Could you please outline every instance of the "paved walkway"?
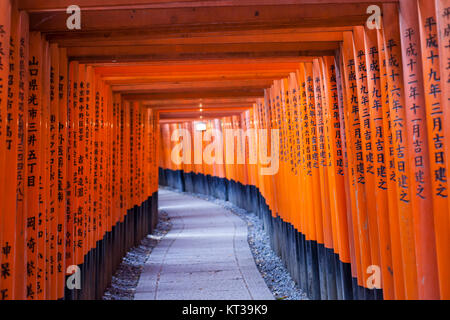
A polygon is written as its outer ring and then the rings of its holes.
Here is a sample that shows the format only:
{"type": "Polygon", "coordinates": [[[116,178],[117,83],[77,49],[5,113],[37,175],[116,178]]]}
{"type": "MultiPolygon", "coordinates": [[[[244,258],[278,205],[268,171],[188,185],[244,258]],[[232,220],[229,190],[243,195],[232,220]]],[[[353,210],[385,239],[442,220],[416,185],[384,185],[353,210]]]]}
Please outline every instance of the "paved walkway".
{"type": "Polygon", "coordinates": [[[183,194],[180,194],[165,190],[160,190],[159,195],[160,209],[168,213],[173,225],[171,230],[153,250],[144,268],[136,290],[135,299],[140,300],[250,300],[266,300],[274,299],[257,269],[247,241],[247,227],[245,222],[230,212],[215,204],[183,194]]]}

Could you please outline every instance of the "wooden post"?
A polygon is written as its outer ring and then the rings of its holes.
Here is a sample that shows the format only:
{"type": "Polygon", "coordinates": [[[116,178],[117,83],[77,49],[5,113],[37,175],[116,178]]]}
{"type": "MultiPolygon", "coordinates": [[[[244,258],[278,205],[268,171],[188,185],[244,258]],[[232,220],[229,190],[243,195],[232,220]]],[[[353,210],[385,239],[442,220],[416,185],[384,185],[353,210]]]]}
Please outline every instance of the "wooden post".
{"type": "MultiPolygon", "coordinates": [[[[436,242],[437,270],[430,270],[437,279],[441,299],[450,299],[450,286],[446,280],[450,278],[450,235],[449,230],[450,224],[447,175],[449,170],[445,168],[449,155],[445,148],[450,142],[445,130],[444,108],[449,102],[442,104],[443,98],[448,92],[448,82],[442,78],[440,65],[447,60],[442,60],[441,54],[445,55],[445,51],[439,52],[439,44],[443,39],[438,40],[438,33],[435,2],[431,1],[418,0],[418,12],[420,35],[420,48],[416,48],[421,57],[417,59],[418,65],[422,60],[422,65],[415,68],[423,67],[423,89],[425,106],[422,111],[424,117],[426,117],[431,187],[431,197],[433,205],[434,229],[428,242],[436,242]]],[[[438,298],[437,292],[431,292],[431,288],[437,290],[428,285],[429,294],[426,298],[438,298]]],[[[446,17],[438,12],[439,20],[446,17]]],[[[449,45],[447,42],[442,44],[449,45]]],[[[449,32],[447,29],[447,37],[449,32]]]]}
{"type": "Polygon", "coordinates": [[[5,68],[9,70],[7,85],[6,112],[5,116],[2,120],[5,130],[2,136],[4,149],[1,150],[5,157],[4,170],[2,177],[5,186],[11,186],[5,188],[3,192],[2,210],[4,213],[2,223],[2,228],[1,257],[1,275],[0,291],[2,295],[2,299],[15,299],[15,278],[18,276],[15,264],[16,260],[16,254],[21,254],[20,252],[16,252],[17,248],[16,243],[16,196],[17,174],[16,170],[17,166],[18,130],[18,107],[17,103],[18,99],[19,83],[19,55],[20,33],[19,13],[13,1],[11,16],[9,57],[5,57],[5,68]]]}
{"type": "Polygon", "coordinates": [[[397,187],[397,199],[402,250],[402,254],[405,278],[405,287],[406,299],[419,299],[418,293],[416,255],[413,214],[411,202],[411,184],[409,156],[405,103],[404,85],[401,63],[401,46],[399,25],[395,22],[398,21],[397,8],[397,4],[385,4],[383,7],[384,21],[391,21],[384,24],[384,41],[386,65],[386,70],[389,94],[391,124],[393,136],[394,158],[397,187]]]}
{"type": "Polygon", "coordinates": [[[27,259],[26,226],[28,206],[26,195],[26,153],[27,149],[26,136],[26,115],[28,108],[28,98],[29,76],[28,66],[29,58],[29,21],[27,12],[21,11],[19,14],[19,28],[18,57],[17,68],[19,69],[17,106],[18,110],[18,132],[17,177],[17,218],[16,245],[17,243],[16,266],[17,274],[23,276],[17,276],[15,286],[16,288],[15,299],[27,300],[27,259]]]}
{"type": "Polygon", "coordinates": [[[373,152],[373,160],[375,179],[376,219],[378,227],[381,266],[380,267],[383,292],[383,298],[387,300],[394,300],[393,268],[392,264],[391,241],[391,232],[389,222],[388,189],[388,175],[386,158],[385,153],[385,147],[387,135],[383,127],[383,115],[382,102],[383,96],[381,88],[381,81],[379,57],[379,52],[377,44],[377,35],[376,30],[366,30],[364,32],[365,63],[367,72],[367,83],[369,111],[370,115],[371,139],[371,144],[373,152]]]}
{"type": "Polygon", "coordinates": [[[67,208],[68,204],[67,195],[69,188],[67,170],[69,157],[68,150],[68,65],[66,49],[60,49],[59,54],[59,67],[58,84],[59,88],[58,101],[59,99],[58,114],[57,165],[57,199],[58,219],[57,242],[57,272],[58,278],[57,299],[64,299],[66,283],[65,279],[66,267],[66,245],[68,228],[69,222],[67,208]]]}
{"type": "MultiPolygon", "coordinates": [[[[355,251],[360,260],[360,269],[358,269],[358,285],[362,288],[366,287],[365,279],[367,270],[371,265],[371,259],[370,240],[369,235],[364,226],[368,225],[368,221],[366,204],[364,165],[362,141],[362,137],[359,110],[358,89],[356,80],[355,61],[353,54],[353,37],[351,32],[344,32],[343,57],[344,71],[343,73],[347,100],[345,109],[346,117],[346,122],[345,127],[347,131],[346,134],[348,141],[348,145],[349,169],[351,173],[349,185],[351,189],[352,203],[353,224],[355,240],[355,251]]],[[[358,298],[372,298],[366,297],[367,291],[358,292],[358,298]]]]}

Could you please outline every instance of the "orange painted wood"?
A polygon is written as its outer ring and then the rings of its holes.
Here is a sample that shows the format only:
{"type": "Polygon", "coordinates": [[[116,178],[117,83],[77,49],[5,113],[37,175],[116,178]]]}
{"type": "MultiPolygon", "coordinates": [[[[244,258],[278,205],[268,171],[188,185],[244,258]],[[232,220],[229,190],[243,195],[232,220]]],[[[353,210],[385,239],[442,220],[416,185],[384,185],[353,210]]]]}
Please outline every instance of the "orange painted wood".
{"type": "Polygon", "coordinates": [[[318,165],[320,182],[320,189],[322,210],[323,242],[326,248],[333,249],[333,236],[330,207],[328,174],[327,169],[328,163],[326,150],[324,108],[325,108],[323,88],[322,82],[321,61],[317,60],[314,60],[313,65],[313,77],[312,81],[315,103],[315,114],[316,128],[318,165]]]}
{"type": "Polygon", "coordinates": [[[49,178],[49,141],[49,134],[48,130],[49,126],[50,102],[50,89],[48,85],[50,81],[50,64],[49,43],[45,41],[44,35],[41,35],[42,47],[42,57],[41,61],[42,65],[41,79],[42,83],[41,90],[41,127],[41,142],[39,151],[42,161],[38,178],[39,188],[39,214],[37,219],[38,225],[38,262],[37,266],[38,292],[38,300],[50,299],[51,290],[48,283],[49,279],[49,265],[47,262],[50,252],[47,242],[49,238],[49,224],[47,218],[49,214],[50,197],[49,178]]]}
{"type": "Polygon", "coordinates": [[[49,154],[49,169],[48,173],[49,191],[49,207],[47,219],[49,224],[48,241],[49,250],[48,257],[48,275],[49,281],[47,282],[50,292],[50,299],[55,300],[58,298],[58,281],[61,278],[57,276],[58,236],[58,226],[60,223],[58,211],[58,143],[59,109],[60,105],[59,100],[59,72],[60,64],[59,49],[56,44],[52,44],[49,49],[50,59],[50,82],[49,80],[50,106],[48,132],[49,136],[48,140],[49,146],[48,150],[49,154]]]}
{"type": "Polygon", "coordinates": [[[344,89],[343,74],[343,67],[342,46],[341,46],[334,59],[334,63],[336,71],[337,91],[337,98],[339,113],[339,122],[340,134],[342,138],[343,165],[344,177],[344,189],[345,191],[347,208],[346,213],[348,228],[349,250],[350,256],[352,277],[356,279],[358,272],[358,268],[360,268],[360,262],[356,256],[357,248],[359,248],[359,243],[357,243],[354,234],[354,230],[352,208],[352,194],[350,191],[350,180],[349,163],[347,143],[347,139],[346,114],[344,108],[346,97],[346,90],[344,89]]]}
{"type": "Polygon", "coordinates": [[[341,262],[350,263],[349,242],[347,215],[347,205],[346,201],[344,180],[345,176],[344,165],[344,157],[342,144],[345,137],[342,137],[340,119],[341,117],[339,109],[337,82],[335,66],[333,57],[324,57],[324,73],[327,102],[328,128],[330,163],[329,179],[330,177],[330,197],[332,213],[336,220],[336,229],[338,244],[334,247],[339,255],[341,262]]]}
{"type": "MultiPolygon", "coordinates": [[[[132,9],[114,10],[92,10],[83,12],[83,31],[136,29],[167,28],[176,24],[185,28],[192,27],[202,30],[210,30],[213,26],[217,31],[218,25],[223,29],[233,27],[241,30],[253,25],[262,28],[272,28],[287,25],[291,27],[339,27],[351,25],[363,25],[367,19],[367,4],[361,3],[333,3],[325,5],[317,4],[292,5],[276,6],[272,5],[240,6],[238,10],[234,7],[199,7],[194,11],[190,8],[176,8],[144,9],[136,10],[132,9]],[[148,19],[149,15],[153,19],[148,19]]],[[[31,15],[30,25],[32,30],[38,29],[44,32],[51,32],[66,31],[66,22],[67,16],[66,12],[55,12],[50,16],[44,12],[38,12],[31,15]]]]}
{"type": "MultiPolygon", "coordinates": [[[[278,119],[278,117],[276,105],[277,101],[276,94],[276,81],[268,91],[268,98],[267,103],[268,109],[268,124],[267,129],[274,130],[279,130],[278,119]]],[[[270,176],[269,180],[271,183],[272,188],[270,193],[272,200],[272,214],[275,218],[279,216],[281,203],[279,201],[278,196],[280,187],[279,182],[279,171],[274,174],[275,175],[270,176]]],[[[280,138],[279,138],[278,142],[279,152],[281,152],[281,142],[280,138]]],[[[272,146],[272,138],[268,133],[269,138],[268,139],[272,146]]],[[[281,132],[279,131],[279,137],[281,136],[281,132]]]]}
{"type": "Polygon", "coordinates": [[[303,149],[302,168],[304,173],[302,183],[304,186],[302,191],[305,195],[305,217],[304,221],[305,225],[305,240],[316,240],[315,230],[315,226],[313,218],[312,174],[312,164],[311,151],[312,153],[311,142],[310,122],[309,120],[310,114],[308,111],[308,102],[306,88],[305,65],[300,63],[299,70],[297,75],[299,84],[299,93],[301,101],[300,109],[302,136],[303,149]]]}
{"type": "Polygon", "coordinates": [[[281,197],[280,194],[282,194],[286,182],[284,181],[285,167],[285,161],[284,157],[285,147],[285,134],[284,119],[285,113],[282,107],[282,96],[281,81],[277,80],[272,86],[270,92],[271,99],[272,121],[272,129],[279,130],[279,147],[280,167],[278,171],[273,177],[275,184],[275,189],[274,196],[276,203],[276,213],[281,219],[286,220],[285,197],[281,197]]]}
{"type": "MultiPolygon", "coordinates": [[[[291,153],[292,155],[291,172],[294,176],[293,179],[294,188],[300,192],[301,188],[302,175],[301,170],[301,149],[302,139],[300,127],[301,127],[300,100],[299,96],[298,81],[295,73],[291,73],[288,79],[289,91],[289,97],[292,109],[291,112],[291,138],[292,148],[291,153]]],[[[302,219],[302,215],[297,212],[296,201],[291,201],[291,207],[294,217],[294,225],[296,230],[304,234],[302,219]]]]}
{"type": "MultiPolygon", "coordinates": [[[[333,246],[337,244],[337,240],[333,228],[333,217],[331,217],[331,213],[329,193],[329,179],[328,175],[329,163],[329,154],[327,151],[327,144],[325,135],[327,135],[326,128],[326,107],[327,103],[325,97],[323,81],[322,59],[313,60],[314,91],[316,108],[317,141],[319,160],[319,169],[320,185],[322,204],[322,217],[324,240],[324,247],[333,250],[333,246]]],[[[326,271],[325,276],[327,294],[325,298],[330,299],[337,297],[337,290],[335,278],[329,276],[326,271]]],[[[330,265],[329,261],[324,258],[325,264],[321,267],[327,270],[334,269],[334,265],[330,265]]]]}
{"type": "MultiPolygon", "coordinates": [[[[274,128],[274,121],[275,117],[273,115],[273,108],[271,104],[271,98],[269,90],[266,89],[264,99],[264,125],[263,129],[267,130],[267,145],[270,145],[272,148],[272,139],[269,133],[272,128],[274,128]]],[[[267,186],[267,190],[268,204],[271,211],[272,217],[276,217],[277,213],[277,205],[275,197],[276,194],[275,189],[276,191],[275,181],[273,175],[266,175],[265,178],[265,185],[267,186]]]]}
{"type": "Polygon", "coordinates": [[[85,226],[87,222],[86,191],[87,167],[86,146],[86,108],[86,66],[83,64],[78,64],[78,83],[77,106],[77,144],[77,165],[75,168],[77,176],[75,187],[76,192],[75,196],[77,200],[76,211],[75,213],[76,219],[75,229],[76,233],[76,256],[78,264],[82,264],[86,253],[88,251],[85,226]]]}
{"type": "Polygon", "coordinates": [[[343,58],[344,67],[343,72],[346,95],[346,105],[344,108],[346,115],[346,134],[348,141],[347,147],[349,160],[349,169],[351,173],[349,184],[352,189],[351,194],[353,222],[353,226],[355,241],[355,252],[360,265],[358,271],[358,284],[363,287],[367,286],[365,282],[367,268],[371,265],[370,239],[367,230],[368,220],[366,206],[364,163],[361,137],[358,94],[355,69],[356,68],[353,53],[353,37],[351,33],[344,33],[343,58]]]}
{"type": "Polygon", "coordinates": [[[79,201],[78,196],[78,181],[79,177],[78,173],[79,157],[79,113],[80,115],[79,106],[79,88],[80,84],[79,77],[79,64],[76,62],[71,62],[69,66],[70,86],[71,91],[69,99],[70,115],[70,138],[71,143],[70,162],[68,174],[71,178],[71,189],[69,202],[71,207],[71,220],[72,224],[69,229],[72,230],[72,250],[69,246],[68,251],[73,251],[73,258],[69,260],[70,265],[77,265],[81,264],[79,251],[81,250],[78,231],[78,205],[79,201]]]}
{"type": "MultiPolygon", "coordinates": [[[[321,155],[325,169],[325,173],[327,182],[327,186],[326,190],[329,209],[327,210],[329,211],[333,245],[330,248],[334,253],[339,254],[339,243],[337,225],[338,227],[337,213],[333,211],[333,191],[332,187],[333,183],[330,176],[332,170],[334,170],[331,155],[331,148],[332,140],[330,126],[331,121],[330,116],[330,110],[327,85],[326,72],[324,68],[324,59],[318,59],[321,77],[320,80],[322,107],[323,128],[324,134],[323,142],[324,146],[321,155]]],[[[336,297],[338,297],[338,293],[336,291],[336,297]]]]}
{"type": "Polygon", "coordinates": [[[2,232],[1,253],[2,257],[1,264],[2,269],[0,289],[4,298],[9,300],[15,298],[15,278],[20,274],[16,274],[15,259],[16,254],[21,254],[21,252],[17,252],[16,239],[16,214],[17,210],[16,205],[17,167],[18,129],[17,125],[18,121],[18,109],[15,102],[18,98],[19,84],[19,71],[18,67],[19,57],[20,30],[19,15],[15,4],[12,2],[10,33],[10,37],[9,56],[5,56],[5,63],[4,67],[9,71],[7,85],[7,97],[4,106],[6,108],[5,118],[2,118],[2,125],[5,125],[4,134],[1,136],[3,148],[1,152],[5,155],[4,170],[2,176],[3,182],[7,186],[3,192],[2,211],[4,212],[2,222],[2,232]]]}
{"type": "MultiPolygon", "coordinates": [[[[440,66],[443,61],[440,55],[437,22],[436,15],[443,17],[440,12],[436,13],[435,2],[418,0],[418,14],[420,33],[420,49],[422,54],[423,86],[425,105],[423,112],[426,116],[431,187],[431,195],[433,204],[434,230],[427,241],[436,242],[436,254],[438,271],[435,277],[439,277],[440,299],[450,299],[450,286],[445,279],[450,279],[450,235],[448,231],[450,227],[448,189],[446,165],[448,161],[449,154],[445,151],[445,146],[449,144],[449,138],[445,131],[444,109],[448,109],[448,104],[442,104],[443,98],[448,90],[447,82],[442,78],[440,66]]],[[[445,42],[440,45],[449,45],[445,42]]],[[[433,293],[436,298],[437,293],[433,293]]]]}
{"type": "Polygon", "coordinates": [[[434,225],[434,218],[427,212],[432,207],[434,212],[431,190],[432,188],[430,170],[430,161],[426,155],[429,154],[429,146],[426,132],[426,113],[423,84],[424,75],[421,65],[422,57],[418,35],[420,35],[417,2],[400,0],[400,7],[401,13],[399,17],[402,48],[409,48],[402,50],[402,57],[405,97],[405,107],[408,155],[405,160],[410,164],[411,203],[414,217],[414,223],[416,242],[416,254],[418,293],[420,299],[439,299],[439,292],[434,225]]]}
{"type": "Polygon", "coordinates": [[[27,124],[26,135],[27,146],[26,157],[26,186],[25,191],[27,202],[27,225],[26,232],[27,254],[27,292],[26,297],[31,300],[38,298],[38,292],[40,289],[38,286],[38,248],[37,244],[38,240],[39,206],[39,178],[40,170],[43,160],[39,151],[41,143],[41,129],[40,125],[41,119],[41,90],[42,82],[41,78],[42,68],[42,49],[41,34],[34,32],[29,35],[30,39],[28,73],[29,81],[27,110],[25,119],[27,124]]]}
{"type": "Polygon", "coordinates": [[[66,195],[67,199],[67,208],[66,215],[67,215],[65,252],[66,262],[67,266],[75,265],[77,264],[76,253],[76,216],[75,218],[77,198],[76,197],[76,179],[77,179],[75,167],[78,161],[77,154],[77,131],[76,129],[78,125],[78,103],[77,99],[78,93],[78,62],[70,62],[68,74],[68,95],[67,118],[68,127],[67,170],[67,191],[66,195]]]}
{"type": "Polygon", "coordinates": [[[323,212],[321,196],[321,190],[319,166],[318,132],[317,131],[317,122],[315,118],[316,106],[314,91],[314,80],[313,67],[312,63],[305,63],[306,98],[308,105],[308,111],[310,115],[309,121],[309,125],[311,144],[311,166],[312,182],[313,214],[313,220],[315,239],[319,244],[324,244],[323,221],[322,216],[323,212]]]}
{"type": "Polygon", "coordinates": [[[386,167],[389,216],[389,225],[391,234],[392,256],[394,283],[394,288],[395,298],[401,300],[405,299],[405,290],[402,253],[397,200],[396,175],[395,169],[394,150],[392,127],[390,112],[390,97],[389,84],[387,79],[386,62],[384,37],[382,30],[377,30],[377,41],[379,57],[381,93],[382,97],[381,101],[382,105],[383,123],[383,127],[385,138],[385,159],[386,167]]]}
{"type": "MultiPolygon", "coordinates": [[[[96,9],[101,10],[116,8],[133,8],[137,9],[143,7],[154,8],[188,7],[193,6],[197,7],[202,6],[228,6],[251,5],[261,4],[270,5],[308,4],[325,3],[356,3],[361,1],[359,0],[239,0],[217,1],[179,0],[181,1],[174,2],[170,0],[159,0],[155,1],[149,0],[136,0],[131,4],[126,0],[111,0],[106,4],[101,0],[79,0],[79,5],[88,10],[96,9]]],[[[71,4],[69,0],[49,0],[43,3],[37,3],[32,0],[19,0],[20,8],[33,11],[64,11],[71,4]]],[[[396,2],[396,0],[377,0],[376,3],[389,2],[396,2]]]]}
{"type": "Polygon", "coordinates": [[[27,258],[26,226],[27,216],[26,179],[26,153],[27,149],[26,134],[26,117],[28,98],[29,75],[27,66],[29,61],[29,36],[28,17],[27,13],[22,11],[19,16],[18,58],[17,67],[19,69],[17,106],[18,112],[18,129],[17,180],[17,200],[16,221],[17,225],[16,238],[17,250],[15,266],[17,274],[22,275],[15,278],[15,299],[27,300],[27,258]]]}
{"type": "Polygon", "coordinates": [[[68,120],[68,97],[69,87],[68,72],[69,66],[68,64],[66,50],[60,49],[59,54],[58,97],[59,102],[58,113],[58,123],[57,176],[57,188],[58,214],[57,253],[57,265],[58,281],[57,298],[60,299],[64,297],[65,284],[65,279],[67,256],[66,250],[67,244],[67,240],[66,236],[70,222],[70,217],[67,196],[69,189],[67,170],[69,161],[68,146],[68,131],[69,127],[68,120]]]}
{"type": "Polygon", "coordinates": [[[120,161],[120,155],[119,150],[120,146],[119,115],[119,110],[120,98],[118,94],[114,93],[112,97],[112,130],[111,145],[112,152],[111,156],[112,166],[113,173],[111,179],[111,185],[112,207],[112,225],[115,226],[119,220],[120,210],[120,188],[119,184],[120,180],[120,171],[119,167],[120,161]]]}
{"type": "Polygon", "coordinates": [[[368,227],[365,231],[369,235],[370,242],[371,264],[377,266],[381,265],[380,257],[379,238],[379,231],[377,219],[375,191],[375,175],[372,139],[373,132],[370,122],[370,108],[368,96],[367,75],[367,68],[365,59],[364,36],[362,27],[355,27],[353,31],[353,54],[357,91],[359,118],[360,125],[359,128],[359,143],[361,143],[361,153],[357,152],[357,156],[362,156],[361,163],[362,167],[358,167],[358,171],[364,178],[363,182],[364,186],[368,227]]]}
{"type": "Polygon", "coordinates": [[[378,228],[382,282],[383,292],[383,298],[387,300],[394,300],[394,292],[391,241],[391,231],[389,223],[388,188],[388,175],[387,166],[390,165],[386,162],[385,149],[387,135],[383,127],[383,119],[382,100],[383,98],[379,59],[379,53],[377,41],[377,34],[376,30],[364,29],[364,40],[365,62],[367,73],[367,85],[371,133],[371,145],[373,154],[374,178],[375,187],[374,194],[376,202],[376,220],[378,228]]]}
{"type": "MultiPolygon", "coordinates": [[[[6,119],[7,109],[8,88],[9,64],[9,52],[11,28],[11,1],[2,1],[0,4],[0,9],[3,14],[0,17],[0,26],[4,32],[0,34],[0,43],[3,50],[0,55],[0,115],[1,119],[6,119]]],[[[4,184],[0,183],[0,199],[2,204],[0,208],[0,221],[2,224],[0,235],[0,244],[3,244],[3,221],[5,218],[3,207],[4,194],[4,184]]],[[[0,124],[0,150],[5,150],[6,146],[5,142],[6,126],[2,121],[0,124]]],[[[4,284],[5,277],[0,277],[0,290],[2,300],[7,298],[8,294],[8,290],[4,284]]],[[[3,175],[5,171],[5,161],[4,152],[0,152],[0,171],[3,175]]],[[[0,265],[3,265],[3,254],[0,254],[0,265]]]]}
{"type": "MultiPolygon", "coordinates": [[[[450,35],[447,30],[450,17],[448,13],[448,9],[450,6],[450,0],[435,0],[436,15],[438,43],[439,48],[441,81],[442,87],[441,102],[442,106],[448,105],[450,100],[450,92],[449,88],[450,84],[450,68],[445,61],[449,62],[450,56],[449,48],[450,42],[450,35]]],[[[450,125],[446,125],[450,122],[450,113],[448,108],[443,108],[443,119],[445,124],[445,131],[447,137],[450,133],[450,125]]],[[[447,156],[446,166],[447,170],[450,168],[450,157],[447,156]]],[[[450,143],[446,143],[446,154],[450,154],[450,143]]]]}
{"type": "MultiPolygon", "coordinates": [[[[259,189],[273,216],[299,232],[319,245],[314,260],[321,298],[342,298],[341,285],[323,272],[331,267],[321,254],[322,246],[350,265],[355,294],[370,295],[370,266],[380,267],[383,299],[444,299],[449,295],[450,259],[449,244],[450,211],[448,203],[449,132],[448,91],[449,0],[382,0],[373,2],[383,7],[384,26],[380,30],[365,29],[367,3],[355,0],[270,0],[142,1],[132,4],[119,0],[87,2],[83,0],[83,30],[66,30],[65,0],[34,1],[24,0],[0,2],[0,169],[3,181],[0,185],[0,299],[63,299],[67,266],[83,264],[87,256],[117,223],[124,222],[131,209],[143,204],[158,188],[158,167],[224,178],[259,189]],[[243,154],[244,163],[225,164],[205,161],[205,157],[191,154],[191,163],[175,164],[171,158],[176,141],[170,141],[173,131],[184,128],[191,133],[191,146],[202,151],[212,142],[203,140],[205,134],[194,130],[198,120],[222,135],[227,129],[237,129],[233,154],[243,154]],[[279,170],[273,175],[262,175],[263,163],[251,164],[250,143],[245,134],[248,129],[266,129],[268,135],[258,132],[256,139],[268,139],[267,155],[279,148],[279,170]],[[279,130],[279,139],[273,141],[269,130],[279,130]],[[31,12],[18,11],[16,7],[29,8],[31,12]]],[[[90,285],[85,290],[72,292],[75,299],[85,299],[95,292],[90,285]]],[[[225,154],[229,143],[218,141],[225,154]]],[[[95,277],[87,274],[83,286],[95,277]]],[[[98,275],[101,282],[107,282],[106,275],[98,275]]],[[[108,268],[113,267],[109,260],[103,261],[108,268]]],[[[143,232],[142,224],[134,230],[143,232]]]]}
{"type": "Polygon", "coordinates": [[[321,42],[342,41],[342,31],[326,31],[315,28],[317,30],[310,30],[290,28],[276,30],[268,30],[263,33],[252,30],[240,31],[214,32],[195,32],[187,34],[185,33],[178,34],[174,33],[162,35],[142,30],[136,31],[129,30],[126,35],[121,31],[112,32],[108,37],[104,37],[100,32],[95,32],[87,34],[71,33],[63,36],[59,33],[49,35],[49,40],[53,41],[57,41],[60,46],[65,47],[79,47],[124,46],[147,45],[175,45],[198,44],[246,43],[273,43],[296,42],[321,42]]]}
{"type": "Polygon", "coordinates": [[[394,160],[396,176],[397,194],[397,203],[398,207],[400,232],[405,280],[405,299],[418,299],[416,248],[415,244],[414,225],[411,201],[411,186],[409,155],[406,127],[405,100],[403,75],[401,68],[401,54],[400,29],[398,23],[387,23],[387,21],[398,21],[398,7],[395,5],[383,5],[384,19],[384,41],[386,65],[386,70],[389,94],[391,124],[393,136],[394,156],[394,160]]]}
{"type": "Polygon", "coordinates": [[[95,175],[96,159],[95,146],[97,141],[96,138],[96,131],[97,131],[95,118],[96,112],[96,86],[93,67],[87,66],[86,71],[85,96],[85,122],[86,124],[85,129],[86,143],[85,141],[86,163],[85,170],[87,171],[85,177],[85,184],[84,189],[86,193],[86,218],[87,246],[89,250],[95,248],[96,243],[99,239],[99,231],[97,223],[98,223],[96,215],[99,207],[96,190],[98,184],[96,180],[97,176],[95,175]]]}

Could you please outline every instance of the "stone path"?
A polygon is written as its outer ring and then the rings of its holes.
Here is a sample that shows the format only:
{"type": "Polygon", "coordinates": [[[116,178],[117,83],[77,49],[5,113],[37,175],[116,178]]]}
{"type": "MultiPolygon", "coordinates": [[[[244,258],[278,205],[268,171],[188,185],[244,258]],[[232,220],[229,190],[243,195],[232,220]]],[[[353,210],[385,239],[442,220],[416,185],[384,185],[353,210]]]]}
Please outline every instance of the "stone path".
{"type": "Polygon", "coordinates": [[[247,241],[247,225],[240,218],[221,207],[210,202],[186,195],[160,189],[159,196],[160,210],[167,212],[173,225],[171,230],[153,250],[145,265],[136,289],[135,300],[271,300],[273,296],[267,287],[256,266],[247,241]]]}

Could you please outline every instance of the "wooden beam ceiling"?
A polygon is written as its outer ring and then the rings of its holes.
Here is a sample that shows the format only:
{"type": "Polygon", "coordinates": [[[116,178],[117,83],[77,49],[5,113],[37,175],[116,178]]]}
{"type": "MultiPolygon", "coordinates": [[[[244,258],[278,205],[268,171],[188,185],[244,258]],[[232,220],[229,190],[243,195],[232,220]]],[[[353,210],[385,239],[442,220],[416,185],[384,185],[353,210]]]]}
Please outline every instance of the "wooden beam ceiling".
{"type": "MultiPolygon", "coordinates": [[[[201,7],[224,6],[235,6],[264,5],[292,5],[315,4],[358,3],[364,2],[359,0],[175,0],[133,0],[132,2],[128,0],[47,0],[43,1],[37,0],[19,0],[19,9],[34,12],[50,12],[61,11],[65,12],[66,8],[71,5],[76,4],[86,10],[128,9],[153,8],[166,8],[189,7],[194,8],[201,7]]],[[[378,3],[395,3],[399,0],[377,0],[378,3]]]]}
{"type": "Polygon", "coordinates": [[[166,93],[158,91],[156,92],[123,94],[124,99],[129,100],[135,101],[148,100],[161,100],[162,98],[183,99],[193,99],[216,98],[238,97],[240,98],[256,98],[264,96],[264,89],[250,89],[234,88],[231,90],[202,90],[200,91],[196,88],[192,88],[192,90],[181,91],[166,93]]]}
{"type": "Polygon", "coordinates": [[[255,72],[274,71],[288,71],[298,66],[298,63],[286,62],[264,63],[253,62],[255,63],[245,63],[247,64],[237,63],[219,64],[205,63],[198,65],[187,63],[180,65],[163,64],[155,65],[137,65],[96,67],[97,73],[103,76],[136,75],[143,75],[167,73],[171,75],[188,74],[197,74],[216,73],[220,72],[225,73],[255,72]]]}
{"type": "Polygon", "coordinates": [[[302,42],[343,41],[342,32],[352,29],[348,27],[338,27],[334,30],[330,30],[322,28],[302,28],[290,28],[274,30],[269,30],[263,33],[257,30],[252,30],[216,32],[191,32],[171,33],[165,34],[142,30],[106,32],[96,32],[86,33],[80,32],[68,33],[51,33],[47,34],[47,39],[52,42],[57,42],[60,46],[67,47],[85,47],[116,46],[159,45],[190,45],[207,44],[269,43],[292,42],[302,42]]]}
{"type": "MultiPolygon", "coordinates": [[[[187,110],[193,112],[203,112],[199,110],[207,110],[211,112],[223,110],[247,110],[251,108],[254,104],[237,103],[235,104],[227,104],[229,105],[221,104],[216,104],[209,106],[204,106],[200,107],[196,105],[184,106],[175,105],[168,107],[152,107],[154,110],[164,112],[168,111],[169,112],[178,112],[183,110],[187,110]]],[[[151,107],[150,105],[146,105],[147,107],[151,107]]]]}
{"type": "Polygon", "coordinates": [[[166,92],[167,91],[184,91],[189,90],[194,87],[198,88],[199,90],[222,89],[222,90],[231,89],[236,87],[250,89],[265,88],[270,87],[273,81],[270,79],[252,79],[250,80],[241,80],[219,81],[177,81],[152,83],[136,84],[132,84],[112,85],[113,91],[118,91],[126,93],[142,93],[154,91],[166,92]]]}
{"type": "Polygon", "coordinates": [[[201,104],[204,118],[238,114],[252,107],[256,100],[264,96],[264,90],[270,87],[274,80],[284,78],[297,69],[299,62],[309,61],[320,56],[333,55],[343,39],[343,32],[348,31],[355,25],[363,25],[369,16],[366,12],[368,6],[399,1],[393,0],[360,1],[356,0],[175,0],[17,0],[21,9],[29,11],[31,29],[42,32],[49,41],[67,49],[69,59],[94,66],[97,74],[125,99],[142,102],[146,106],[161,112],[161,119],[165,121],[181,121],[185,119],[199,119],[201,104]],[[81,7],[81,30],[68,30],[66,26],[66,7],[75,4],[81,7]]]}
{"type": "MultiPolygon", "coordinates": [[[[232,108],[224,107],[218,107],[216,108],[204,108],[200,111],[203,115],[204,114],[212,112],[226,112],[237,113],[242,112],[248,110],[248,108],[244,107],[236,107],[232,108]]],[[[200,110],[197,108],[170,108],[168,109],[159,109],[157,110],[161,113],[159,114],[176,113],[184,113],[197,112],[200,110]]]]}
{"type": "MultiPolygon", "coordinates": [[[[335,4],[269,5],[239,6],[238,8],[230,6],[216,7],[137,9],[126,9],[120,10],[114,9],[82,11],[82,32],[98,31],[129,30],[137,29],[150,30],[154,28],[169,30],[188,30],[192,28],[197,31],[242,30],[251,28],[266,29],[285,27],[334,27],[364,24],[369,16],[366,12],[368,3],[333,3],[335,4]]],[[[30,12],[30,29],[45,32],[63,32],[67,31],[66,21],[68,16],[66,12],[58,11],[54,12],[30,12]]],[[[381,4],[377,0],[370,4],[381,4]]]]}
{"type": "MultiPolygon", "coordinates": [[[[222,118],[217,115],[216,115],[208,117],[203,116],[201,119],[198,115],[194,116],[188,117],[168,118],[165,118],[161,119],[161,117],[159,122],[162,124],[167,123],[181,123],[186,122],[199,121],[214,120],[220,118],[222,118]]],[[[226,115],[221,117],[230,117],[234,115],[234,114],[230,115],[226,115]]],[[[236,114],[237,117],[240,114],[236,114]]]]}
{"type": "Polygon", "coordinates": [[[229,110],[225,111],[203,112],[202,113],[194,112],[186,112],[178,111],[171,113],[160,113],[160,119],[177,119],[181,119],[185,120],[187,118],[194,120],[209,119],[225,117],[236,115],[240,115],[243,111],[238,111],[229,110]]]}
{"type": "Polygon", "coordinates": [[[180,108],[184,107],[191,108],[199,108],[201,105],[205,107],[220,107],[245,106],[249,107],[254,103],[254,99],[252,98],[233,97],[223,98],[212,98],[190,99],[173,99],[166,97],[165,99],[159,100],[142,100],[142,103],[148,107],[161,109],[164,108],[180,108]]]}

